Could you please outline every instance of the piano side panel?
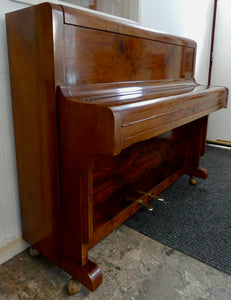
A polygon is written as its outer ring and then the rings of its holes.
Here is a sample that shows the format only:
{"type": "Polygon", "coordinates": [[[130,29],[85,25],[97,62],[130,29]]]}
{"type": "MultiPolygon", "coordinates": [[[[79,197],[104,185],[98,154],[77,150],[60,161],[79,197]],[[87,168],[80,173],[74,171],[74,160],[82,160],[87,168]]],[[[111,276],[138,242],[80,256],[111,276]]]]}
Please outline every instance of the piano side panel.
{"type": "Polygon", "coordinates": [[[148,39],[114,33],[70,25],[65,25],[65,84],[93,83],[116,82],[138,80],[182,79],[189,79],[193,77],[194,59],[194,48],[181,46],[148,39]]]}
{"type": "Polygon", "coordinates": [[[59,192],[57,127],[56,120],[55,72],[54,59],[54,46],[53,42],[54,34],[54,25],[57,33],[62,25],[62,11],[58,5],[52,12],[52,6],[47,3],[36,6],[32,6],[6,15],[9,60],[10,68],[13,113],[19,187],[23,237],[28,243],[34,246],[43,254],[55,263],[59,262],[59,238],[57,229],[59,225],[59,192]]]}

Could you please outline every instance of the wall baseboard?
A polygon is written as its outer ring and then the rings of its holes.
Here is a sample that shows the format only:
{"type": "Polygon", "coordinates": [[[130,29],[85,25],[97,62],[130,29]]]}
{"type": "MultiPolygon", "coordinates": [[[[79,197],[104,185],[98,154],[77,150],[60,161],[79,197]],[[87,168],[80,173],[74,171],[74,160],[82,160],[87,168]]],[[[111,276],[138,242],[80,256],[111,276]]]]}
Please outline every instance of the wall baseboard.
{"type": "Polygon", "coordinates": [[[10,242],[6,245],[4,247],[0,248],[0,265],[2,264],[17,254],[21,252],[27,248],[28,246],[28,244],[23,240],[21,236],[17,238],[10,242]]]}

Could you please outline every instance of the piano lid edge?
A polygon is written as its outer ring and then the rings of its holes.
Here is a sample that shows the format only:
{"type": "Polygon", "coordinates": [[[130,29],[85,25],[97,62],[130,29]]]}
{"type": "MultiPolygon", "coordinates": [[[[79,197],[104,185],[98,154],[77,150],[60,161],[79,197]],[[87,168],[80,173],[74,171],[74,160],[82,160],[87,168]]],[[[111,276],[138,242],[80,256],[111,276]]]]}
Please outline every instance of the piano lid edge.
{"type": "Polygon", "coordinates": [[[157,40],[161,42],[178,45],[180,46],[196,48],[197,44],[194,40],[187,38],[179,36],[173,35],[169,33],[158,31],[151,28],[141,26],[137,24],[132,24],[129,20],[123,19],[119,19],[109,15],[102,15],[102,13],[95,11],[85,11],[63,5],[62,6],[64,13],[64,24],[92,28],[105,31],[121,34],[133,36],[153,40],[157,40]]]}

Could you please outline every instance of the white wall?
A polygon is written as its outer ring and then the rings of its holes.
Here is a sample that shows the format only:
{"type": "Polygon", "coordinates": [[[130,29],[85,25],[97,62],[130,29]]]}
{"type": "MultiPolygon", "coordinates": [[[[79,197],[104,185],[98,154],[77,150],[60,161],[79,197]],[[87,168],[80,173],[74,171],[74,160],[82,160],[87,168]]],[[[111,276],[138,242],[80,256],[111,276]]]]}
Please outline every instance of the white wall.
{"type": "Polygon", "coordinates": [[[112,15],[128,19],[130,19],[136,22],[138,21],[138,14],[139,2],[143,0],[99,0],[97,4],[97,10],[98,10],[105,13],[112,14],[112,15]]]}
{"type": "Polygon", "coordinates": [[[193,39],[197,42],[197,49],[196,72],[195,76],[198,83],[207,84],[208,71],[209,61],[210,39],[212,23],[213,5],[213,0],[140,0],[140,6],[141,10],[140,15],[140,24],[158,30],[193,39]]]}
{"type": "Polygon", "coordinates": [[[219,0],[218,2],[216,24],[213,59],[211,82],[212,85],[216,85],[225,86],[229,88],[228,108],[216,112],[209,117],[208,130],[207,136],[208,140],[228,143],[226,144],[231,145],[231,19],[230,15],[231,7],[231,0],[219,0]]]}
{"type": "Polygon", "coordinates": [[[26,5],[15,3],[8,0],[1,0],[0,3],[0,264],[4,261],[23,249],[24,249],[26,244],[22,242],[21,235],[21,231],[19,207],[17,178],[13,126],[12,113],[9,72],[6,35],[5,18],[5,13],[14,10],[27,6],[26,5]]]}

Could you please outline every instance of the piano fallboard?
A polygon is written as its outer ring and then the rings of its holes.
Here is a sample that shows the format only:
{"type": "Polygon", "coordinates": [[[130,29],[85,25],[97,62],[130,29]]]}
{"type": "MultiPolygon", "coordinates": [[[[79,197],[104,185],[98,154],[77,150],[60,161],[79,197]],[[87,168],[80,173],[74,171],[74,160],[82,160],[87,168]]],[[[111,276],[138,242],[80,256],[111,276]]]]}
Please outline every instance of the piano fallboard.
{"type": "MultiPolygon", "coordinates": [[[[103,148],[105,150],[110,148],[110,152],[104,154],[119,154],[121,150],[137,142],[148,139],[207,115],[219,109],[226,107],[227,96],[227,89],[222,87],[210,87],[201,85],[197,85],[194,81],[167,81],[151,81],[112,83],[108,84],[96,84],[72,86],[61,86],[59,91],[60,105],[59,115],[64,112],[63,106],[70,105],[73,115],[79,120],[82,113],[86,108],[86,118],[84,118],[84,122],[88,123],[94,123],[94,118],[87,116],[87,112],[90,105],[96,114],[100,114],[102,109],[112,117],[110,132],[114,145],[106,146],[107,141],[111,143],[111,139],[105,136],[105,144],[103,148]]],[[[92,124],[92,128],[98,129],[103,130],[105,124],[103,116],[100,125],[96,127],[92,124]]],[[[74,116],[71,124],[66,125],[73,129],[73,135],[76,135],[74,116]]],[[[86,130],[88,126],[81,124],[85,134],[89,134],[86,130]]],[[[94,136],[94,129],[90,133],[94,136]]],[[[96,131],[95,135],[100,134],[96,131]]],[[[80,137],[74,137],[79,140],[80,137]]]]}

